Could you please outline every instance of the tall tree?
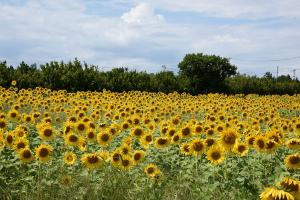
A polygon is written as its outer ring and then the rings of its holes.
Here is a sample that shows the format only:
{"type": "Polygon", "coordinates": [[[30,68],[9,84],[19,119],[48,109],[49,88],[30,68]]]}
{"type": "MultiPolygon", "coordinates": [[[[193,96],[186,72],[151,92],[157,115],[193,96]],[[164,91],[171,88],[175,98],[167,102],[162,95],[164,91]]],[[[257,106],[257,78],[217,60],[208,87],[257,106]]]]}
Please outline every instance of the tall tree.
{"type": "Polygon", "coordinates": [[[179,73],[184,76],[186,76],[189,81],[190,86],[191,90],[190,92],[194,94],[210,92],[221,92],[225,90],[225,86],[224,82],[225,78],[229,77],[236,74],[237,67],[229,63],[229,59],[214,55],[205,55],[201,53],[195,54],[187,54],[182,61],[178,65],[179,69],[179,73]]]}

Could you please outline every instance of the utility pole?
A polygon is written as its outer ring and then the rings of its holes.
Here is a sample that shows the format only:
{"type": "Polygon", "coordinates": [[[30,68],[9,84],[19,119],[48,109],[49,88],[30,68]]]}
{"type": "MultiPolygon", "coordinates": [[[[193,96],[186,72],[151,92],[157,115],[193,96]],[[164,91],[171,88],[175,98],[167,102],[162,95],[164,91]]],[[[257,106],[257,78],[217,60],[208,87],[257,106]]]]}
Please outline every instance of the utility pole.
{"type": "Polygon", "coordinates": [[[296,70],[297,69],[293,69],[293,80],[297,79],[296,78],[295,74],[296,70]]]}
{"type": "Polygon", "coordinates": [[[278,79],[278,75],[279,67],[277,65],[276,77],[276,81],[278,79]]]}

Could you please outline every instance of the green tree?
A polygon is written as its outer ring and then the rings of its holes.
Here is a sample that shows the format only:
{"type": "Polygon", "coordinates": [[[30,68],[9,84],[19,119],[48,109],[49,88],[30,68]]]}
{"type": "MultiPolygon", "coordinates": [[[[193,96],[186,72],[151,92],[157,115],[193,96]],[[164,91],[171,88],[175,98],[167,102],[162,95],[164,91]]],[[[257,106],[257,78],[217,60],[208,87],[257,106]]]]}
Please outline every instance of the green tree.
{"type": "Polygon", "coordinates": [[[191,93],[196,94],[205,92],[223,92],[226,90],[224,82],[225,78],[229,77],[236,74],[237,67],[229,63],[229,59],[214,55],[205,55],[201,53],[196,54],[187,54],[182,61],[178,65],[180,74],[187,77],[188,81],[189,79],[190,91],[191,93]]]}

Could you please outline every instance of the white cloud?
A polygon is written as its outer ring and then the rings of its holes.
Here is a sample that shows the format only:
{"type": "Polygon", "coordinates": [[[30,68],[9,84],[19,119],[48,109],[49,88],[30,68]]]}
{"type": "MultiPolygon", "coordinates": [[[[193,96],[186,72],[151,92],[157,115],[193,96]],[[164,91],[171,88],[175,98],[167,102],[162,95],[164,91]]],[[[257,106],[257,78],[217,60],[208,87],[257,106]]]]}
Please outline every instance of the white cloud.
{"type": "MultiPolygon", "coordinates": [[[[205,0],[201,1],[190,0],[180,1],[158,0],[138,2],[127,0],[116,0],[123,3],[128,2],[131,6],[118,16],[105,17],[94,14],[90,14],[83,0],[28,0],[26,4],[18,6],[0,3],[0,60],[4,59],[12,64],[16,64],[23,60],[30,63],[34,62],[43,63],[54,59],[67,61],[76,57],[92,64],[96,64],[106,69],[119,66],[134,68],[141,70],[156,71],[161,69],[161,64],[174,69],[186,53],[199,52],[249,60],[254,60],[268,58],[278,58],[296,56],[296,52],[300,52],[300,27],[294,20],[299,14],[295,10],[300,3],[294,2],[294,6],[284,2],[270,0],[271,5],[258,0],[250,1],[242,1],[228,0],[217,3],[205,0]],[[227,17],[256,17],[283,16],[288,19],[281,24],[274,26],[272,24],[267,26],[263,23],[256,24],[257,19],[252,22],[225,25],[194,20],[190,25],[178,22],[169,23],[167,14],[162,13],[164,9],[170,11],[191,11],[200,12],[208,16],[227,17]],[[161,12],[156,12],[159,7],[161,12]],[[282,9],[276,8],[280,5],[282,9]]],[[[253,69],[263,72],[276,66],[276,63],[255,63],[238,61],[232,60],[239,68],[241,72],[253,69]]],[[[294,64],[291,62],[284,62],[285,65],[294,64]]],[[[287,0],[290,4],[293,0],[287,0]]]]}
{"type": "Polygon", "coordinates": [[[163,22],[164,21],[164,17],[162,15],[158,14],[155,13],[153,8],[150,4],[146,3],[140,3],[135,7],[130,9],[130,11],[125,13],[121,16],[121,19],[125,22],[129,24],[136,25],[145,25],[158,24],[163,22]]]}

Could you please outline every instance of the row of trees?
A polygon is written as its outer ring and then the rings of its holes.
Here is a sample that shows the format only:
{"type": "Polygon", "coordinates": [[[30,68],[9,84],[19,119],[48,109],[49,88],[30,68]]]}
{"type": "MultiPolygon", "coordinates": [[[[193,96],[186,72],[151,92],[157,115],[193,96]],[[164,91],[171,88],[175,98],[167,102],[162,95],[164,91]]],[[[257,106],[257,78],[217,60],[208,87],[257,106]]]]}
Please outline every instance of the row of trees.
{"type": "Polygon", "coordinates": [[[89,65],[76,59],[67,63],[55,61],[38,66],[35,64],[29,65],[24,62],[15,67],[7,65],[5,61],[0,63],[0,85],[6,87],[10,87],[12,80],[17,80],[17,88],[33,88],[38,86],[58,90],[63,89],[71,92],[80,91],[100,91],[104,89],[119,92],[135,90],[154,92],[162,92],[167,93],[176,91],[179,92],[186,92],[194,94],[214,92],[234,94],[238,93],[275,94],[291,94],[300,93],[300,82],[297,80],[293,80],[288,76],[282,76],[275,79],[269,72],[263,77],[250,76],[237,74],[237,69],[234,65],[230,64],[229,59],[213,55],[193,54],[187,54],[183,60],[179,63],[179,74],[175,74],[171,71],[161,71],[157,73],[153,73],[139,72],[135,70],[129,70],[126,68],[115,68],[109,71],[100,71],[96,65],[89,65]]]}

